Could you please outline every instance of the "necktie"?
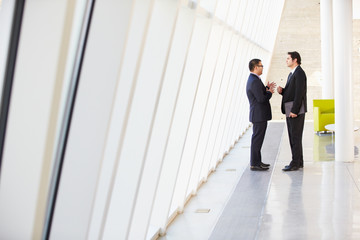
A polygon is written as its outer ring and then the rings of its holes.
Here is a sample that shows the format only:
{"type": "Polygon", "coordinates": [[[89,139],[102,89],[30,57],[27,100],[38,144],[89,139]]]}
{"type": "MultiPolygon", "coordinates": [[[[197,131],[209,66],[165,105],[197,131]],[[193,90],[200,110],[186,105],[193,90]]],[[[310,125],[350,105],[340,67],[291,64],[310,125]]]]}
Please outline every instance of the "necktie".
{"type": "Polygon", "coordinates": [[[287,83],[288,84],[291,78],[292,74],[292,72],[290,72],[288,76],[287,83]]]}

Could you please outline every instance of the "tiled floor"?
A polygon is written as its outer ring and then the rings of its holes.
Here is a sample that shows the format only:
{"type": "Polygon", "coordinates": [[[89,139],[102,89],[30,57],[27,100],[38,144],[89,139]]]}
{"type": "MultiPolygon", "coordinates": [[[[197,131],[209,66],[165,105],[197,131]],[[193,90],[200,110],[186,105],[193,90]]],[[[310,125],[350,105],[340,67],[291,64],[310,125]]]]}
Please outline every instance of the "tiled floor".
{"type": "MultiPolygon", "coordinates": [[[[289,162],[290,150],[288,146],[288,142],[287,137],[283,137],[283,141],[273,174],[272,180],[267,202],[266,202],[264,214],[259,230],[259,239],[360,239],[360,190],[359,186],[360,176],[360,165],[358,159],[357,150],[353,163],[334,162],[334,146],[335,137],[330,134],[318,136],[312,132],[312,124],[307,122],[304,134],[304,155],[305,165],[304,170],[285,173],[281,170],[283,166],[289,162]]],[[[359,132],[354,132],[355,140],[355,150],[359,145],[359,132]]]]}
{"type": "Polygon", "coordinates": [[[173,223],[169,227],[165,237],[158,238],[162,240],[168,239],[173,240],[197,240],[208,239],[229,198],[233,192],[244,171],[248,168],[249,160],[249,151],[250,147],[251,131],[248,130],[225,158],[223,162],[219,165],[215,172],[210,175],[207,182],[201,186],[196,196],[191,199],[185,208],[183,213],[177,216],[173,223]],[[209,213],[196,213],[197,209],[210,209],[209,213]]]}
{"type": "MultiPolygon", "coordinates": [[[[247,226],[250,232],[256,231],[256,236],[249,239],[360,239],[360,164],[358,156],[358,148],[360,144],[360,131],[354,132],[355,140],[355,155],[353,163],[334,162],[334,147],[335,135],[327,134],[315,135],[312,128],[312,122],[306,122],[305,127],[303,144],[305,165],[303,170],[292,172],[284,172],[280,169],[288,163],[291,156],[286,129],[284,129],[275,163],[271,169],[272,173],[271,180],[268,184],[269,190],[258,223],[247,226]]],[[[208,182],[203,185],[196,196],[192,198],[182,214],[178,216],[168,229],[166,236],[159,239],[185,239],[204,240],[209,238],[228,201],[231,197],[243,173],[248,170],[249,149],[251,133],[251,127],[235,147],[219,166],[216,172],[210,176],[208,182]],[[196,209],[210,209],[209,213],[196,213],[196,209]]],[[[226,231],[233,231],[230,226],[226,231]]],[[[230,239],[240,239],[234,237],[230,239]]]]}

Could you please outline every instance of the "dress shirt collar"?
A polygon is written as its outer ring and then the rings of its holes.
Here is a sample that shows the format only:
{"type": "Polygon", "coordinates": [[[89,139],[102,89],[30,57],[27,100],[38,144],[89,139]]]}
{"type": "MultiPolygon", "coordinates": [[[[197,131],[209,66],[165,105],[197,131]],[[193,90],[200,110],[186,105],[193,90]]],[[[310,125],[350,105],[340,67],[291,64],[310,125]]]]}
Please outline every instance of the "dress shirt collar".
{"type": "Polygon", "coordinates": [[[291,71],[291,72],[293,75],[296,69],[297,69],[298,65],[291,71]]]}
{"type": "Polygon", "coordinates": [[[260,76],[252,72],[249,73],[252,74],[256,76],[261,80],[260,76]]]}

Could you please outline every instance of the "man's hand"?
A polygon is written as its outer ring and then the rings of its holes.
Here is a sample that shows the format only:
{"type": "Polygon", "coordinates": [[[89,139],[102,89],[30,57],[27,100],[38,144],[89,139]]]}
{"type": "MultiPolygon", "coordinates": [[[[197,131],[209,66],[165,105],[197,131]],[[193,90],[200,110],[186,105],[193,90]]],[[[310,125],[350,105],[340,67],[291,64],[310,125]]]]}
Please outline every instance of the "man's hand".
{"type": "Polygon", "coordinates": [[[290,111],[289,117],[292,118],[296,118],[297,116],[297,114],[295,114],[291,112],[290,111]]]}
{"type": "Polygon", "coordinates": [[[268,91],[272,93],[274,93],[275,88],[276,84],[275,82],[268,82],[267,86],[268,88],[267,92],[268,91]]]}
{"type": "Polygon", "coordinates": [[[268,82],[267,86],[271,89],[271,88],[275,88],[276,87],[276,83],[274,82],[268,82]]]}
{"type": "Polygon", "coordinates": [[[283,90],[284,89],[280,86],[278,86],[277,91],[280,95],[281,94],[283,90]]]}

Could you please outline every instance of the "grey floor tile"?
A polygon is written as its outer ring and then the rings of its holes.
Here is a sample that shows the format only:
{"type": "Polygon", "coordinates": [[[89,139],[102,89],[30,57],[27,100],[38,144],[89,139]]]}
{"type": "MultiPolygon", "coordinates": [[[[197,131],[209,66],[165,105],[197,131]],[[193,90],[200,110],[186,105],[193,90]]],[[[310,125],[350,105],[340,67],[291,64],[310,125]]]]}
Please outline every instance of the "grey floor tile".
{"type": "MultiPolygon", "coordinates": [[[[258,239],[290,240],[313,239],[339,239],[344,240],[360,239],[360,162],[356,154],[352,163],[335,162],[333,149],[334,137],[328,134],[314,135],[312,122],[306,122],[305,126],[303,143],[304,157],[304,169],[293,172],[282,172],[282,168],[289,163],[291,156],[286,127],[282,122],[283,134],[280,136],[273,134],[279,130],[270,127],[264,143],[264,152],[268,158],[266,160],[272,164],[270,172],[262,173],[249,171],[248,166],[251,129],[246,133],[246,138],[231,151],[223,162],[186,207],[184,213],[179,216],[170,227],[166,236],[160,239],[194,239],[198,240],[215,239],[258,239]],[[195,210],[200,207],[212,209],[208,214],[195,214],[195,210]],[[281,141],[278,146],[274,146],[272,136],[278,136],[281,141]],[[266,148],[265,142],[271,142],[271,147],[266,148]]],[[[360,147],[360,131],[354,133],[355,145],[360,147]]]]}

